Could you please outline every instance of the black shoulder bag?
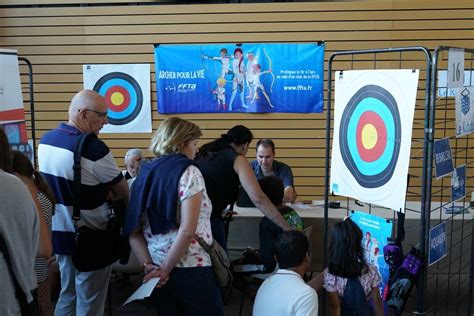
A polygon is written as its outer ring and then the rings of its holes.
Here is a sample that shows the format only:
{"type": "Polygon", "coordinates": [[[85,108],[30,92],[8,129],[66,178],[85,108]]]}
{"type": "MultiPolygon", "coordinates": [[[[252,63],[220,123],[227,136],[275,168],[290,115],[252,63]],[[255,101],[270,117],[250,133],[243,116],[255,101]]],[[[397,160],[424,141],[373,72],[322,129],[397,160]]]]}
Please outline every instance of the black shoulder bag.
{"type": "Polygon", "coordinates": [[[114,213],[113,209],[109,207],[110,214],[106,230],[96,230],[85,226],[77,227],[77,223],[81,218],[80,209],[81,211],[81,157],[82,151],[87,139],[91,136],[96,137],[91,133],[84,133],[79,138],[74,149],[74,163],[73,168],[74,172],[73,195],[73,213],[72,217],[76,227],[72,259],[77,270],[84,272],[99,270],[104,268],[110,265],[119,259],[121,254],[121,230],[117,218],[114,213]]]}
{"type": "Polygon", "coordinates": [[[37,299],[37,290],[30,291],[34,299],[29,303],[27,302],[26,295],[21,288],[13,271],[12,265],[9,253],[7,248],[6,243],[2,235],[0,235],[0,252],[2,253],[13,280],[15,289],[15,296],[20,307],[21,313],[22,316],[35,316],[39,315],[39,309],[37,299]]]}

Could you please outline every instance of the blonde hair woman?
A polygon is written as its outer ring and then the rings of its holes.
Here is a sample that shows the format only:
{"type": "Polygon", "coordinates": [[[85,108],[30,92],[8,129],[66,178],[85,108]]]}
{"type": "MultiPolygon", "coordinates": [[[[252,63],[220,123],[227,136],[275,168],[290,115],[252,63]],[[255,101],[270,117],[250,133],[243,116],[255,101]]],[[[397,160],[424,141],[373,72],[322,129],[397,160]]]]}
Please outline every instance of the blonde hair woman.
{"type": "Polygon", "coordinates": [[[209,244],[213,242],[210,224],[212,206],[207,194],[203,177],[193,160],[197,151],[198,138],[202,135],[200,128],[191,122],[176,117],[172,117],[162,122],[152,138],[150,148],[157,158],[143,166],[133,186],[126,218],[125,232],[130,234],[130,244],[139,261],[143,264],[145,272],[144,282],[155,277],[160,277],[156,292],[156,307],[159,315],[223,315],[222,299],[214,277],[209,256],[194,238],[195,234],[201,237],[209,244]]]}

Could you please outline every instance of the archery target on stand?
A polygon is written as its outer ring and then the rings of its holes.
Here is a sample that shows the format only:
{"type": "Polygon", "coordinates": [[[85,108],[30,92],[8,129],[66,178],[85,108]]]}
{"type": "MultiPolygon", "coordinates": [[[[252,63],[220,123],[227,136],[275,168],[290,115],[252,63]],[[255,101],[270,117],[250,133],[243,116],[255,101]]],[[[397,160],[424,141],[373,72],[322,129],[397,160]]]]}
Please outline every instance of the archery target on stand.
{"type": "Polygon", "coordinates": [[[128,133],[151,132],[150,80],[150,65],[83,65],[84,77],[84,88],[94,90],[103,96],[108,106],[108,124],[100,131],[103,133],[128,133]]]}
{"type": "Polygon", "coordinates": [[[415,106],[419,72],[410,70],[369,70],[365,71],[348,71],[335,73],[335,98],[334,135],[332,151],[331,174],[331,191],[339,195],[348,196],[365,202],[379,205],[399,211],[404,211],[414,110],[415,106]]]}

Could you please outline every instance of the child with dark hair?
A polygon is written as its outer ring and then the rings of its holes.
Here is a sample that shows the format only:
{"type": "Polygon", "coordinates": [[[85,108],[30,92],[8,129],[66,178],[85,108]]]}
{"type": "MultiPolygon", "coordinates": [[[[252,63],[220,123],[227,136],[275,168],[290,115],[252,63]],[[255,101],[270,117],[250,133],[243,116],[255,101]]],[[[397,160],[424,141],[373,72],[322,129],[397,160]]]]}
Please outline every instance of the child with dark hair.
{"type": "Polygon", "coordinates": [[[329,263],[324,272],[324,286],[328,294],[330,311],[330,315],[356,315],[360,316],[371,315],[384,315],[382,302],[378,286],[381,280],[379,273],[374,266],[365,261],[362,243],[362,231],[349,217],[343,221],[335,224],[331,233],[329,251],[329,263]],[[368,301],[371,297],[373,309],[368,301]]]}
{"type": "Polygon", "coordinates": [[[316,316],[318,313],[318,297],[316,291],[311,287],[305,283],[303,278],[310,265],[309,246],[309,240],[303,232],[293,230],[283,232],[278,235],[274,243],[275,255],[279,265],[279,269],[265,280],[258,290],[253,308],[253,316],[281,315],[295,315],[316,316]]]}
{"type": "MultiPolygon", "coordinates": [[[[284,218],[294,229],[301,230],[303,229],[303,223],[301,218],[293,208],[282,204],[284,193],[284,188],[282,180],[274,176],[269,176],[263,178],[258,181],[262,190],[276,207],[284,218]]],[[[264,267],[264,272],[270,272],[275,269],[276,261],[275,263],[273,244],[276,238],[283,230],[266,217],[261,220],[259,229],[260,243],[260,254],[264,267]]]]}

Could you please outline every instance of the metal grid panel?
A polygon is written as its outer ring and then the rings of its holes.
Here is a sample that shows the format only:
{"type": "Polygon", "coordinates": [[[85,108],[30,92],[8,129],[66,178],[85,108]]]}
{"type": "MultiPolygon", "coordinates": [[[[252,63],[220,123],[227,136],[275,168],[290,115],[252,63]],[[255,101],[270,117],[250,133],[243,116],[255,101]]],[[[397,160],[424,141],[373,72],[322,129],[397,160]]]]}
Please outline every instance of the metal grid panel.
{"type": "MultiPolygon", "coordinates": [[[[408,183],[406,213],[405,229],[406,233],[403,247],[406,253],[411,247],[418,246],[424,254],[425,250],[424,235],[426,235],[425,226],[424,202],[426,198],[426,190],[424,178],[426,173],[425,167],[429,149],[425,145],[429,139],[428,135],[429,95],[431,75],[431,55],[428,50],[422,47],[407,47],[375,50],[353,51],[342,52],[333,54],[329,60],[328,79],[327,116],[325,199],[325,220],[324,245],[325,265],[327,261],[328,229],[335,221],[329,219],[329,200],[343,200],[341,207],[347,209],[347,214],[352,209],[371,213],[375,209],[381,209],[381,207],[355,201],[350,198],[334,196],[330,197],[329,182],[330,157],[332,140],[333,124],[332,103],[333,105],[332,92],[334,79],[331,77],[340,71],[351,70],[380,69],[420,69],[420,75],[417,92],[417,99],[415,109],[415,118],[426,118],[424,119],[414,120],[409,172],[410,178],[408,183]],[[370,69],[367,65],[371,65],[370,69]]],[[[423,311],[423,284],[418,284],[406,306],[406,310],[423,311]]],[[[393,220],[395,229],[397,225],[398,215],[396,211],[385,209],[384,218],[393,220]]],[[[397,233],[393,232],[394,238],[397,233]]]]}
{"type": "MultiPolygon", "coordinates": [[[[466,196],[454,203],[466,210],[459,214],[446,214],[446,208],[450,207],[453,203],[451,195],[451,176],[446,176],[437,180],[431,173],[427,180],[432,183],[431,188],[430,200],[426,203],[429,214],[428,226],[431,228],[441,223],[446,223],[448,252],[446,257],[428,268],[426,298],[427,314],[434,315],[471,315],[473,299],[472,285],[474,258],[473,248],[474,242],[472,212],[469,208],[474,184],[474,140],[471,134],[456,138],[455,109],[455,99],[448,88],[439,86],[439,78],[443,72],[447,73],[448,63],[449,47],[438,47],[434,52],[433,56],[432,107],[431,119],[434,139],[449,138],[455,168],[466,164],[466,196]]],[[[474,77],[472,73],[474,64],[474,50],[466,49],[464,55],[464,65],[465,71],[464,84],[470,86],[474,86],[474,77]]],[[[430,167],[434,169],[434,162],[431,162],[430,167]]]]}

